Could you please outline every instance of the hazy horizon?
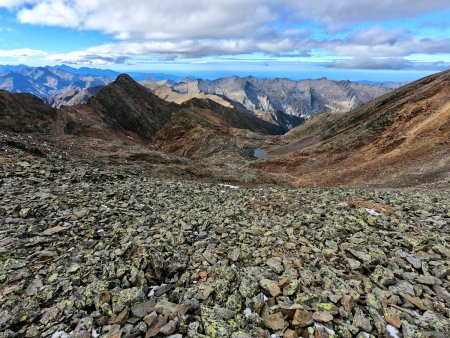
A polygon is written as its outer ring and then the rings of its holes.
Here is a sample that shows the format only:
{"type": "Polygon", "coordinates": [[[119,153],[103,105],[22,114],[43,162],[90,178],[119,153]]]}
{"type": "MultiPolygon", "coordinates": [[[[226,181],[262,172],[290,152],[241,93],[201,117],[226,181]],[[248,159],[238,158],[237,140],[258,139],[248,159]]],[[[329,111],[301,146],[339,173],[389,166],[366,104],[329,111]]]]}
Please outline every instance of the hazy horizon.
{"type": "Polygon", "coordinates": [[[168,75],[168,79],[172,79],[177,80],[188,77],[209,80],[213,80],[228,77],[237,76],[241,78],[252,76],[256,78],[266,79],[285,78],[297,81],[304,80],[325,78],[337,81],[347,80],[355,82],[395,82],[399,83],[410,82],[437,72],[439,71],[410,71],[399,74],[395,71],[375,71],[367,70],[365,71],[351,72],[344,70],[330,70],[326,71],[318,69],[290,71],[264,70],[227,70],[193,70],[191,71],[175,70],[168,68],[130,69],[122,69],[118,67],[92,66],[63,64],[57,65],[50,65],[46,64],[38,65],[32,65],[20,63],[16,65],[8,64],[1,64],[0,67],[12,66],[43,67],[49,67],[66,66],[77,69],[84,68],[110,70],[119,73],[125,73],[160,74],[168,75]]]}

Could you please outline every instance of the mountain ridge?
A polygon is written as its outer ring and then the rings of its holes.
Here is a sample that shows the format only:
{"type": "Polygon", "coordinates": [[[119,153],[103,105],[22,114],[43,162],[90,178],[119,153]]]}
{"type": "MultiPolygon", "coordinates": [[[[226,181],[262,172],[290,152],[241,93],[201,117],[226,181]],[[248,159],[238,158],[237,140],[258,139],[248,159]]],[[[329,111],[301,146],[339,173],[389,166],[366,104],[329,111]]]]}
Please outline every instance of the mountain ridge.
{"type": "Polygon", "coordinates": [[[17,70],[8,70],[0,74],[0,89],[7,90],[14,93],[21,93],[23,92],[36,95],[47,103],[51,101],[51,97],[58,94],[62,91],[67,90],[81,90],[97,86],[103,86],[111,82],[111,79],[106,77],[97,77],[89,75],[79,75],[67,72],[54,67],[18,67],[17,70]]]}
{"type": "MultiPolygon", "coordinates": [[[[294,81],[285,78],[261,79],[250,76],[242,78],[235,76],[213,80],[205,80],[187,77],[177,82],[170,79],[162,81],[157,80],[158,76],[169,78],[169,74],[154,74],[156,78],[140,82],[163,99],[181,104],[193,98],[205,98],[210,99],[228,107],[236,107],[237,109],[251,111],[268,122],[277,124],[285,130],[295,127],[305,118],[322,112],[347,111],[358,106],[371,99],[388,91],[384,86],[360,84],[349,81],[334,81],[323,78],[315,80],[294,81]]],[[[16,92],[28,92],[40,97],[46,103],[56,108],[87,103],[90,97],[97,94],[100,88],[110,83],[120,74],[116,71],[83,67],[79,69],[64,65],[52,67],[30,67],[23,65],[17,66],[0,66],[0,70],[5,70],[0,75],[0,89],[16,92]]],[[[129,73],[136,80],[153,75],[140,73],[129,73]]]]}
{"type": "Polygon", "coordinates": [[[167,87],[179,95],[198,94],[214,95],[224,98],[232,104],[238,104],[270,121],[270,115],[277,112],[282,112],[286,114],[301,117],[307,117],[324,112],[347,111],[391,90],[379,85],[370,85],[357,83],[349,81],[335,81],[324,78],[313,80],[306,80],[296,81],[283,78],[267,79],[259,79],[252,76],[241,78],[236,76],[214,80],[209,80],[185,78],[178,82],[159,84],[155,82],[148,81],[145,85],[154,92],[162,91],[161,87],[167,87]]]}
{"type": "Polygon", "coordinates": [[[241,173],[233,178],[253,176],[252,180],[283,182],[290,180],[294,186],[329,185],[347,186],[376,185],[402,186],[418,180],[423,183],[444,178],[450,171],[450,158],[448,143],[450,127],[450,70],[414,82],[375,99],[347,113],[327,113],[310,118],[306,123],[282,136],[277,134],[281,127],[262,120],[244,107],[225,107],[212,100],[194,98],[180,105],[163,100],[127,75],[121,75],[114,82],[103,88],[85,104],[53,110],[35,97],[4,92],[0,125],[11,131],[18,132],[26,120],[24,131],[46,133],[50,135],[72,135],[76,137],[101,139],[107,142],[123,142],[123,153],[129,144],[188,159],[197,165],[209,166],[221,173],[241,173]],[[253,153],[259,148],[269,153],[266,160],[257,160],[253,153]],[[47,118],[43,122],[35,119],[40,109],[47,118]],[[41,128],[33,129],[33,118],[40,123],[41,128]],[[16,108],[21,102],[26,107],[16,108]]]}
{"type": "Polygon", "coordinates": [[[384,95],[364,105],[349,112],[317,116],[284,136],[285,144],[273,149],[274,157],[262,165],[265,169],[283,170],[296,176],[298,184],[317,184],[321,185],[332,184],[337,176],[342,180],[341,184],[383,183],[389,180],[398,185],[406,185],[419,178],[423,180],[444,177],[450,172],[450,70],[426,77],[384,95]]]}
{"type": "MultiPolygon", "coordinates": [[[[152,139],[159,130],[173,118],[177,119],[180,113],[187,118],[202,124],[207,128],[232,128],[245,129],[258,133],[278,134],[284,131],[274,124],[261,120],[252,113],[247,111],[229,107],[228,108],[208,100],[192,100],[182,105],[166,101],[151,93],[143,86],[126,74],[121,74],[113,82],[102,88],[94,88],[98,91],[95,96],[91,96],[86,104],[75,105],[71,107],[63,107],[57,110],[45,105],[42,100],[31,94],[15,94],[4,91],[0,102],[2,109],[1,123],[4,128],[11,131],[21,131],[19,125],[15,126],[10,123],[14,118],[14,110],[22,98],[29,98],[22,102],[25,108],[24,112],[36,112],[36,115],[23,113],[19,120],[26,121],[30,125],[39,119],[40,112],[44,112],[43,116],[50,115],[54,118],[47,121],[50,126],[53,121],[55,127],[46,129],[40,128],[33,130],[25,127],[24,132],[36,131],[43,132],[49,132],[51,128],[57,132],[92,137],[99,137],[107,140],[118,138],[144,144],[152,139]],[[64,120],[64,125],[58,123],[64,120]]],[[[181,128],[186,129],[187,125],[181,128]]]]}

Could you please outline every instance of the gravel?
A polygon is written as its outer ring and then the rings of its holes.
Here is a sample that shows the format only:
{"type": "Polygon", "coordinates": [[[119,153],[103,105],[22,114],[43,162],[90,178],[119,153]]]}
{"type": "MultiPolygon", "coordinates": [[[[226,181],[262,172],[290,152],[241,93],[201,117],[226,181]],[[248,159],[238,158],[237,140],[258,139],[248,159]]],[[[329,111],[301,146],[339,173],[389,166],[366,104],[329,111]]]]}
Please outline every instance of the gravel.
{"type": "Polygon", "coordinates": [[[450,337],[450,219],[448,194],[373,190],[250,188],[214,184],[150,179],[136,174],[112,170],[83,163],[32,157],[0,163],[0,337],[282,337],[450,337]]]}

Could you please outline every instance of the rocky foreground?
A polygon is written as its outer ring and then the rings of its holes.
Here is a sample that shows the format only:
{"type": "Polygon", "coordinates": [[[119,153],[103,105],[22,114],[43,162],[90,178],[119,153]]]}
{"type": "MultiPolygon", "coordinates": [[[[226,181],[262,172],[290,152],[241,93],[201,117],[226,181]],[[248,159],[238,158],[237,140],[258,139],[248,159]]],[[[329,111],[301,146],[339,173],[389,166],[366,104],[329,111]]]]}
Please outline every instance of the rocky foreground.
{"type": "Polygon", "coordinates": [[[450,230],[449,195],[413,192],[316,189],[249,188],[190,182],[160,181],[125,172],[115,172],[75,162],[18,156],[0,157],[0,337],[219,337],[450,337],[450,230]]]}

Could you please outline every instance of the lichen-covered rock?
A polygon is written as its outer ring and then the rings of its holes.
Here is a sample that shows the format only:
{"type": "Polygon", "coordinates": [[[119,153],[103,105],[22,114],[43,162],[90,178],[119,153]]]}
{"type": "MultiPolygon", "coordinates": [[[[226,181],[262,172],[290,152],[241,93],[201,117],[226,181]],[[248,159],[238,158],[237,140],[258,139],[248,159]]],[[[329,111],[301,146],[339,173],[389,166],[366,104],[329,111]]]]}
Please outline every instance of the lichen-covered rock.
{"type": "MultiPolygon", "coordinates": [[[[267,337],[273,335],[320,337],[383,337],[392,334],[407,337],[426,336],[449,337],[450,274],[449,269],[449,196],[441,193],[437,197],[433,191],[360,190],[342,189],[305,189],[229,187],[210,183],[150,179],[145,176],[161,170],[160,164],[153,165],[143,174],[134,172],[134,163],[113,168],[106,164],[83,163],[55,158],[34,158],[0,164],[0,183],[2,194],[0,213],[0,337],[46,337],[75,333],[80,337],[228,337],[267,337]]],[[[27,156],[14,149],[12,159],[27,156]]]]}
{"type": "Polygon", "coordinates": [[[355,326],[368,333],[372,331],[372,327],[370,319],[366,316],[360,308],[356,308],[352,323],[355,326]]]}
{"type": "Polygon", "coordinates": [[[215,338],[216,337],[228,337],[234,332],[238,329],[235,323],[231,320],[226,320],[220,316],[217,310],[202,305],[201,310],[201,319],[205,334],[209,337],[215,338]]]}
{"type": "Polygon", "coordinates": [[[276,257],[274,257],[267,260],[266,263],[275,273],[280,274],[284,271],[284,269],[281,258],[276,257]]]}
{"type": "Polygon", "coordinates": [[[275,297],[281,294],[281,290],[277,282],[268,279],[264,279],[260,281],[260,284],[261,288],[273,297],[275,297]]]}
{"type": "Polygon", "coordinates": [[[131,306],[137,304],[146,300],[146,296],[141,287],[134,287],[133,288],[123,289],[113,293],[112,300],[113,308],[118,310],[125,306],[131,306]]]}
{"type": "Polygon", "coordinates": [[[372,281],[380,285],[387,286],[392,285],[396,283],[396,280],[392,271],[379,265],[375,269],[371,276],[372,281]]]}

